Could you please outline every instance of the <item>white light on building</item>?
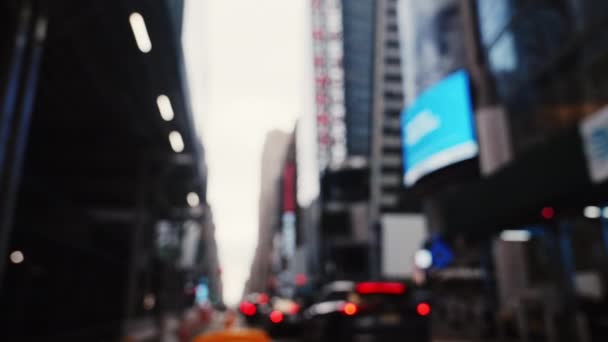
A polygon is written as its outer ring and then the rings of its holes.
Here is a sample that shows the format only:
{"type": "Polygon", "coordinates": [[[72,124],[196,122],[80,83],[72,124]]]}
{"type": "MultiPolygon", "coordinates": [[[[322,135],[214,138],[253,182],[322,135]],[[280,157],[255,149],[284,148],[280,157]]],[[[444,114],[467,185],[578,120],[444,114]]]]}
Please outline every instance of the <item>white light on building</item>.
{"type": "Polygon", "coordinates": [[[9,257],[10,257],[10,261],[15,264],[21,264],[24,260],[24,254],[20,251],[17,250],[12,252],[9,257]]]}
{"type": "Polygon", "coordinates": [[[152,45],[143,16],[139,12],[135,12],[130,15],[129,20],[137,45],[141,52],[146,53],[150,52],[152,48],[152,45]]]}
{"type": "Polygon", "coordinates": [[[526,230],[506,230],[501,232],[500,236],[501,240],[509,242],[526,242],[530,240],[531,236],[530,232],[526,230]]]}
{"type": "Polygon", "coordinates": [[[184,149],[184,143],[182,137],[180,133],[176,131],[172,131],[169,135],[169,138],[170,144],[173,150],[178,153],[182,152],[184,149]]]}
{"type": "Polygon", "coordinates": [[[584,216],[587,218],[591,219],[595,219],[599,218],[602,214],[602,210],[599,207],[595,206],[588,206],[584,208],[584,216]]]}
{"type": "Polygon", "coordinates": [[[157,105],[162,118],[166,121],[170,121],[173,120],[174,116],[174,112],[169,97],[165,95],[159,95],[157,98],[157,105]]]}
{"type": "Polygon", "coordinates": [[[187,201],[190,207],[197,207],[200,203],[200,199],[197,193],[193,192],[191,192],[187,194],[187,201]]]}
{"type": "Polygon", "coordinates": [[[416,266],[421,269],[427,269],[432,266],[433,258],[431,252],[425,249],[421,249],[416,252],[414,256],[414,261],[416,266]]]}

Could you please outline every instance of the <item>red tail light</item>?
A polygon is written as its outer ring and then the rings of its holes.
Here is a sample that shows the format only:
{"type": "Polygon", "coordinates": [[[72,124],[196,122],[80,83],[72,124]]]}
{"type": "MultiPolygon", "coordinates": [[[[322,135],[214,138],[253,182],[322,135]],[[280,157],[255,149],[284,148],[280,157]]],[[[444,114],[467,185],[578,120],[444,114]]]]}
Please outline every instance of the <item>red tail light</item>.
{"type": "Polygon", "coordinates": [[[254,316],[257,311],[257,310],[256,306],[252,303],[245,301],[240,304],[240,308],[241,313],[247,316],[254,316]]]}
{"type": "Polygon", "coordinates": [[[257,302],[260,304],[268,304],[269,300],[269,296],[267,294],[263,293],[262,293],[257,296],[257,302]]]}
{"type": "Polygon", "coordinates": [[[280,323],[283,321],[284,317],[283,313],[280,311],[279,311],[276,310],[271,312],[269,317],[270,317],[271,322],[275,323],[276,324],[280,323]]]}
{"type": "Polygon", "coordinates": [[[419,303],[417,306],[417,313],[421,316],[427,316],[431,313],[431,309],[430,304],[422,302],[424,303],[419,303]]]}
{"type": "Polygon", "coordinates": [[[352,303],[347,303],[343,305],[342,309],[342,313],[343,313],[348,316],[352,316],[356,315],[359,310],[359,309],[356,304],[352,303]]]}
{"type": "Polygon", "coordinates": [[[289,311],[290,313],[295,315],[296,314],[300,311],[300,307],[297,303],[293,303],[291,306],[289,311]]]}
{"type": "Polygon", "coordinates": [[[366,282],[357,284],[356,291],[360,294],[393,294],[397,295],[405,293],[406,288],[404,284],[395,282],[366,282]]]}

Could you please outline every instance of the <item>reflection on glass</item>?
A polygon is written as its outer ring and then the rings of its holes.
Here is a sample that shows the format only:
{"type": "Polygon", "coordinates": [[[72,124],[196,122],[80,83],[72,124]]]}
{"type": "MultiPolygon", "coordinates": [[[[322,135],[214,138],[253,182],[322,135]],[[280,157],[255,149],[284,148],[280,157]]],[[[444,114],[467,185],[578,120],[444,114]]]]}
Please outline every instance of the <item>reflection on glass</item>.
{"type": "Polygon", "coordinates": [[[496,72],[509,72],[514,71],[517,66],[518,62],[517,56],[515,50],[515,46],[514,39],[512,33],[508,32],[503,34],[490,51],[489,58],[492,70],[496,72]]]}
{"type": "Polygon", "coordinates": [[[484,45],[488,46],[496,40],[501,31],[503,31],[507,25],[513,12],[512,10],[511,1],[503,0],[495,1],[497,0],[477,0],[477,8],[479,19],[479,28],[481,37],[484,45]]]}

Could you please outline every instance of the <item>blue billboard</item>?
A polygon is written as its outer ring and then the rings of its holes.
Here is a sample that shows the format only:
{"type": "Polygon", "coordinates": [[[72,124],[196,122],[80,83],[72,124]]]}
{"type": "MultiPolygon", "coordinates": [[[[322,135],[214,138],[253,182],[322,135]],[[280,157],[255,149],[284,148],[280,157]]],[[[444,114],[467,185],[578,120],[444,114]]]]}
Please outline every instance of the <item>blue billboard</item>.
{"type": "Polygon", "coordinates": [[[458,162],[473,158],[478,154],[478,149],[473,122],[473,112],[471,100],[468,74],[463,70],[451,74],[421,93],[411,106],[405,109],[402,113],[401,122],[403,135],[403,149],[405,174],[404,180],[406,187],[414,184],[422,177],[432,172],[458,162]]]}

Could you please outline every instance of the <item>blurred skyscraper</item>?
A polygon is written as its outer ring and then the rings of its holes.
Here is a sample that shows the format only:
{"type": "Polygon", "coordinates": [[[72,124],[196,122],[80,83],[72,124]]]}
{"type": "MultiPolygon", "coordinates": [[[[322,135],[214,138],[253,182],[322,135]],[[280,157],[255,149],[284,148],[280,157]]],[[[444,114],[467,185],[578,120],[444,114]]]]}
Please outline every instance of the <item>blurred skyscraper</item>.
{"type": "Polygon", "coordinates": [[[344,99],[344,71],[342,65],[343,58],[342,19],[341,0],[312,0],[312,24],[315,89],[315,113],[317,120],[317,139],[319,168],[321,173],[329,167],[338,168],[345,162],[347,153],[345,117],[346,113],[344,99]]]}
{"type": "Polygon", "coordinates": [[[346,117],[345,116],[346,130],[347,156],[363,158],[367,161],[370,153],[370,142],[372,126],[373,82],[373,77],[375,30],[375,14],[376,0],[360,0],[358,1],[342,1],[342,8],[343,44],[344,54],[342,60],[342,65],[344,69],[344,86],[346,117]]]}
{"type": "Polygon", "coordinates": [[[252,264],[250,277],[244,292],[262,292],[266,290],[270,279],[272,275],[272,267],[271,252],[273,248],[273,240],[280,227],[279,213],[281,204],[280,201],[280,184],[282,168],[286,156],[290,135],[281,131],[275,130],[267,134],[263,149],[261,168],[261,182],[259,202],[258,241],[252,264]]]}
{"type": "MultiPolygon", "coordinates": [[[[403,187],[402,182],[403,165],[402,156],[400,118],[403,106],[402,65],[398,29],[397,0],[379,0],[377,4],[377,16],[374,73],[373,131],[372,140],[371,175],[371,201],[375,212],[397,211],[402,210],[403,187]]],[[[378,214],[373,212],[373,216],[378,214]]]]}

